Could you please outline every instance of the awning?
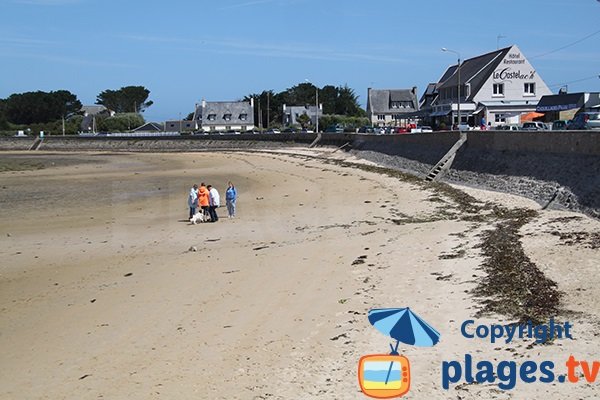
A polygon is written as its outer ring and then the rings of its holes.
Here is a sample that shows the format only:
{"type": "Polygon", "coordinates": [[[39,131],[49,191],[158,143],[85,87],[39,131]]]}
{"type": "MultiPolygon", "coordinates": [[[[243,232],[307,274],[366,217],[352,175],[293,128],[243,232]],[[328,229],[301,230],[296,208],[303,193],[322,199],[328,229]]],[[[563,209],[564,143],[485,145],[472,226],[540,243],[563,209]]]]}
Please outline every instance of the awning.
{"type": "Polygon", "coordinates": [[[536,112],[541,112],[564,111],[583,107],[584,102],[584,98],[583,93],[574,93],[572,94],[546,95],[541,98],[536,108],[536,112]]]}
{"type": "Polygon", "coordinates": [[[446,110],[448,111],[442,111],[434,112],[430,114],[431,117],[444,116],[448,115],[450,112],[450,110],[446,110]]]}
{"type": "Polygon", "coordinates": [[[536,118],[542,117],[546,114],[534,112],[528,112],[530,113],[522,114],[520,119],[521,119],[522,122],[527,121],[532,121],[536,118]]]}

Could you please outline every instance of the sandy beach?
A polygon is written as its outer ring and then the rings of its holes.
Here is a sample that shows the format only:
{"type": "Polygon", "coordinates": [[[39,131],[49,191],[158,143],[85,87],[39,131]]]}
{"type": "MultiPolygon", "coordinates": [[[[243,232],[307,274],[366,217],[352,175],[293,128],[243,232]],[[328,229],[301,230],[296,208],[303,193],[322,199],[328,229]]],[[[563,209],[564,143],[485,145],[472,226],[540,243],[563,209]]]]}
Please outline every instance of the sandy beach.
{"type": "MultiPolygon", "coordinates": [[[[566,374],[565,362],[570,355],[591,361],[599,360],[600,302],[600,222],[577,213],[540,210],[539,204],[521,197],[457,186],[430,185],[380,170],[345,153],[325,150],[247,153],[239,152],[163,154],[39,153],[41,167],[0,171],[0,399],[363,399],[357,380],[357,362],[362,355],[388,352],[391,340],[373,328],[366,317],[371,308],[410,307],[441,333],[440,344],[426,349],[401,345],[401,353],[411,360],[412,382],[407,398],[424,399],[556,399],[565,398],[592,399],[600,397],[598,383],[518,383],[513,390],[501,391],[496,384],[453,384],[448,391],[441,387],[442,362],[463,359],[468,352],[476,360],[554,361],[556,375],[566,374]],[[556,283],[559,304],[547,314],[573,325],[573,338],[536,346],[530,338],[506,344],[466,338],[459,332],[463,321],[471,319],[485,325],[515,322],[516,316],[489,309],[477,290],[487,275],[484,235],[506,221],[518,220],[515,209],[526,215],[513,243],[546,278],[556,283]],[[225,207],[219,208],[219,223],[189,225],[186,201],[190,186],[203,181],[218,188],[223,199],[227,181],[233,181],[239,193],[237,218],[228,220],[225,207]]],[[[26,154],[5,153],[18,164],[26,154]]]]}

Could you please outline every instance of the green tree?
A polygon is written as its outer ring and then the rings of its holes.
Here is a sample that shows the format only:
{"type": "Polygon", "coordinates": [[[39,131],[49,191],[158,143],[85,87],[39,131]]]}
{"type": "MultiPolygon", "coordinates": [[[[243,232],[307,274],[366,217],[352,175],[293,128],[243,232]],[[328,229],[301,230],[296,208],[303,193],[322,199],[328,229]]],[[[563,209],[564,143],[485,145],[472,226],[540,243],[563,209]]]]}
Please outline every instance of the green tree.
{"type": "Polygon", "coordinates": [[[353,90],[346,85],[337,88],[338,94],[335,104],[335,114],[339,115],[354,116],[364,116],[365,114],[358,104],[358,97],[353,90]]]}
{"type": "Polygon", "coordinates": [[[5,110],[7,120],[12,123],[17,124],[23,124],[46,123],[56,121],[70,116],[79,113],[82,105],[75,95],[68,91],[64,90],[48,92],[39,91],[13,94],[6,99],[5,110]]]}
{"type": "MultiPolygon", "coordinates": [[[[258,94],[252,94],[245,96],[244,100],[249,101],[254,97],[255,107],[255,123],[257,127],[262,120],[262,127],[279,125],[283,120],[283,104],[290,106],[303,105],[307,105],[311,106],[316,104],[316,97],[318,89],[319,103],[323,105],[323,114],[335,115],[351,117],[365,117],[366,113],[360,106],[358,102],[358,97],[352,89],[346,85],[337,87],[332,85],[327,85],[319,89],[311,83],[303,82],[276,94],[272,90],[264,91],[258,94]],[[267,117],[269,120],[267,125],[267,117]]],[[[321,126],[328,126],[323,124],[320,123],[321,126]]]]}
{"type": "Polygon", "coordinates": [[[117,114],[111,117],[97,118],[97,130],[104,132],[126,132],[136,128],[144,124],[145,123],[144,119],[140,114],[136,113],[124,113],[120,114],[117,114]]]}
{"type": "Polygon", "coordinates": [[[6,114],[6,100],[4,99],[0,99],[0,130],[7,130],[10,128],[6,114]]]}
{"type": "Polygon", "coordinates": [[[305,113],[303,113],[297,117],[296,120],[301,126],[303,128],[305,128],[310,124],[311,120],[309,116],[305,113]]]}
{"type": "Polygon", "coordinates": [[[133,113],[142,112],[153,104],[153,101],[147,101],[150,91],[142,86],[127,86],[116,90],[112,90],[108,89],[100,93],[97,97],[96,104],[100,104],[117,113],[133,113]]]}

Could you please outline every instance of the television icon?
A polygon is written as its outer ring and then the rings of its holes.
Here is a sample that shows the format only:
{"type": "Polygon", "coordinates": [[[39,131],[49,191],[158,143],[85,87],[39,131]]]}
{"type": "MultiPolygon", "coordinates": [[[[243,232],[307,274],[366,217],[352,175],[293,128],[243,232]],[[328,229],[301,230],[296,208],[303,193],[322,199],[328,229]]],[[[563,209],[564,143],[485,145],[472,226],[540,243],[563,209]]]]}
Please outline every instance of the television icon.
{"type": "Polygon", "coordinates": [[[378,354],[376,355],[365,355],[359,360],[358,377],[361,390],[365,395],[373,398],[384,399],[400,397],[407,393],[410,387],[410,365],[408,360],[405,356],[397,355],[378,354]]]}

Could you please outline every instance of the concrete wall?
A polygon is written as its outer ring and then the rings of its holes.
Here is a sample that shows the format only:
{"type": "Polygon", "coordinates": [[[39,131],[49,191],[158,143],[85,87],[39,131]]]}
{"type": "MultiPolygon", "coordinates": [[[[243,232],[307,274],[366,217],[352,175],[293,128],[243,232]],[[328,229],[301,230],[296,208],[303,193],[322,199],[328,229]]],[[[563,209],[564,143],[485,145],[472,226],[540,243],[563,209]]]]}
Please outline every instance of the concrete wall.
{"type": "Polygon", "coordinates": [[[35,141],[35,137],[12,137],[0,136],[0,151],[7,151],[28,150],[35,141]]]}
{"type": "MultiPolygon", "coordinates": [[[[41,146],[39,150],[52,151],[112,151],[135,152],[170,152],[249,149],[272,148],[296,146],[305,146],[312,141],[310,137],[294,137],[294,135],[263,135],[243,134],[241,135],[210,135],[167,137],[115,137],[97,136],[93,137],[61,136],[47,136],[41,146]]],[[[3,144],[0,140],[0,150],[3,144]]]]}
{"type": "MultiPolygon", "coordinates": [[[[460,150],[446,179],[457,182],[529,196],[543,202],[545,198],[549,198],[557,187],[562,187],[576,196],[577,208],[600,211],[600,132],[584,131],[540,132],[476,131],[468,133],[468,141],[460,150]],[[545,188],[537,195],[530,196],[532,180],[545,183],[545,188]]],[[[171,152],[194,151],[272,149],[294,146],[307,147],[315,138],[316,134],[288,134],[266,135],[243,134],[239,135],[214,135],[167,137],[76,137],[50,136],[45,138],[39,150],[54,151],[82,151],[171,152]]],[[[419,164],[419,174],[436,164],[459,138],[459,132],[439,132],[430,134],[404,135],[323,134],[320,145],[339,146],[350,143],[345,149],[373,152],[413,162],[411,170],[416,171],[414,165],[419,164]]],[[[33,138],[1,137],[0,150],[27,150],[33,142],[33,138]]]]}

